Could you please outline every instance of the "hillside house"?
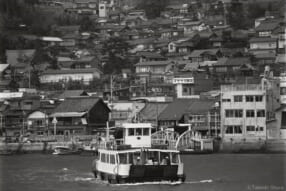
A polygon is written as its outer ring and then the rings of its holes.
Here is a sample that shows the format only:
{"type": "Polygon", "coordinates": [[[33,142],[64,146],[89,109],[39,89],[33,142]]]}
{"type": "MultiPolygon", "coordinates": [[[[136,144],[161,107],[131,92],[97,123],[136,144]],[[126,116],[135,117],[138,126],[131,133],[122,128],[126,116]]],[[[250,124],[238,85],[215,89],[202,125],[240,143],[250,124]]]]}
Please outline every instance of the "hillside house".
{"type": "Polygon", "coordinates": [[[102,99],[95,97],[89,97],[81,96],[79,97],[70,97],[66,99],[58,106],[55,109],[49,117],[49,130],[50,134],[54,134],[56,132],[57,135],[77,135],[90,134],[94,134],[102,129],[105,129],[109,114],[110,110],[106,104],[104,103],[102,99]],[[54,124],[51,123],[54,121],[54,124]]]}

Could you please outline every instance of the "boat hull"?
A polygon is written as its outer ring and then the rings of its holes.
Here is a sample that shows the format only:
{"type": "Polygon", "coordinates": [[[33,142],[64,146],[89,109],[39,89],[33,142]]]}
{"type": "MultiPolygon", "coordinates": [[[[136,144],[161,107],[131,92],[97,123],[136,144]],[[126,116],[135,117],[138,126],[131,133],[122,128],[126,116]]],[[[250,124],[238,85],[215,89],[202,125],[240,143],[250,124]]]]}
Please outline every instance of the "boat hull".
{"type": "Polygon", "coordinates": [[[53,153],[55,155],[77,155],[82,153],[82,150],[81,149],[75,150],[61,149],[55,149],[53,153]]]}
{"type": "Polygon", "coordinates": [[[185,176],[184,174],[180,175],[177,174],[178,170],[178,165],[131,165],[130,168],[129,175],[127,176],[122,176],[118,174],[112,174],[105,172],[94,170],[93,172],[96,178],[99,178],[103,180],[106,180],[110,183],[134,183],[138,182],[169,181],[179,181],[179,180],[183,182],[185,181],[185,176]]]}

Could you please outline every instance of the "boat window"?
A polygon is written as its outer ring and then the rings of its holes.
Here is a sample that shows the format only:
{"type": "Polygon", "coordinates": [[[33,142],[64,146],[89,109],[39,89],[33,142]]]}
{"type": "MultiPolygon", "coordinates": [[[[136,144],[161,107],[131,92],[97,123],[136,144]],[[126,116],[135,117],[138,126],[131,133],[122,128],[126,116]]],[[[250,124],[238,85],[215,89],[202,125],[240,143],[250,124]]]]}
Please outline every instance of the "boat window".
{"type": "Polygon", "coordinates": [[[165,152],[160,152],[160,161],[161,159],[160,164],[163,165],[170,165],[170,154],[165,152]]]}
{"type": "Polygon", "coordinates": [[[111,161],[109,160],[110,158],[109,159],[110,155],[108,154],[106,154],[106,163],[109,163],[111,161]]]}
{"type": "Polygon", "coordinates": [[[130,128],[129,130],[128,128],[128,135],[130,136],[134,136],[134,128],[130,128]]]}
{"type": "Polygon", "coordinates": [[[159,152],[155,152],[151,151],[149,152],[147,152],[147,159],[152,161],[152,163],[156,165],[157,163],[158,165],[159,157],[159,152]]]}
{"type": "Polygon", "coordinates": [[[106,162],[106,154],[105,153],[101,153],[101,162],[106,162]]]}
{"type": "Polygon", "coordinates": [[[110,155],[110,162],[111,164],[115,164],[115,156],[114,155],[110,155]]]}
{"type": "Polygon", "coordinates": [[[179,154],[177,153],[171,153],[171,163],[179,163],[179,154]]]}
{"type": "Polygon", "coordinates": [[[133,164],[136,165],[142,165],[141,156],[140,157],[140,152],[137,152],[133,153],[133,164]]]}
{"type": "Polygon", "coordinates": [[[143,130],[143,134],[144,136],[148,136],[149,134],[149,129],[148,128],[144,128],[143,130]]]}
{"type": "Polygon", "coordinates": [[[136,136],[142,136],[142,129],[140,128],[136,128],[136,136]]]}
{"type": "Polygon", "coordinates": [[[127,153],[122,153],[120,154],[119,155],[119,160],[120,164],[128,164],[127,161],[127,153]]]}

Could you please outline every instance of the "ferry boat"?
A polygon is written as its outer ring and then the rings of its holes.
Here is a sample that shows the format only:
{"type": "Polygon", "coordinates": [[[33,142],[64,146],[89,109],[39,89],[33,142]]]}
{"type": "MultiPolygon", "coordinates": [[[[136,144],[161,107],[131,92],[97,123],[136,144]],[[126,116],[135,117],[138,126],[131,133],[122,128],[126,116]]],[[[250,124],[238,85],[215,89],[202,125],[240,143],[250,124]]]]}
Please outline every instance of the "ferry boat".
{"type": "Polygon", "coordinates": [[[185,178],[185,175],[183,170],[184,166],[180,158],[180,154],[178,150],[170,149],[164,146],[160,147],[154,147],[151,143],[151,131],[152,127],[150,123],[128,123],[123,125],[123,140],[118,140],[108,141],[103,144],[103,147],[98,149],[96,159],[93,161],[92,170],[96,178],[99,178],[113,184],[141,182],[160,181],[180,181],[184,182],[185,178]]]}

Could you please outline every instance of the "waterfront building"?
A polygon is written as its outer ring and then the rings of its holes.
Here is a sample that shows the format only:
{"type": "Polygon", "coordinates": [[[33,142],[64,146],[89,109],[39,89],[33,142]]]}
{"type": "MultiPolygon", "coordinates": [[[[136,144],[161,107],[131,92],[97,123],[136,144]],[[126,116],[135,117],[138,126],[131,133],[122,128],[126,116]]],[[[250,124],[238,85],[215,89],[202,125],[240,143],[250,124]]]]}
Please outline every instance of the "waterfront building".
{"type": "Polygon", "coordinates": [[[55,109],[49,117],[49,134],[64,135],[75,135],[94,134],[99,131],[101,131],[105,129],[108,119],[110,110],[106,104],[104,103],[102,99],[95,97],[83,96],[78,97],[70,97],[66,99],[58,106],[55,109]]]}
{"type": "Polygon", "coordinates": [[[48,130],[48,116],[45,112],[38,110],[36,110],[32,112],[27,116],[27,131],[29,134],[38,135],[46,135],[48,130]]]}
{"type": "Polygon", "coordinates": [[[160,114],[158,118],[158,123],[160,127],[165,128],[173,128],[180,133],[181,133],[188,129],[189,124],[191,126],[192,130],[200,132],[203,135],[218,135],[219,131],[220,119],[219,105],[217,101],[213,99],[176,99],[165,108],[160,114]],[[186,126],[182,126],[183,123],[186,126]]]}
{"type": "Polygon", "coordinates": [[[119,101],[117,102],[113,102],[111,106],[110,104],[111,114],[111,121],[114,121],[115,127],[122,127],[122,124],[125,123],[137,121],[139,120],[138,114],[142,109],[145,105],[146,104],[142,102],[124,101],[119,101]]]}
{"type": "Polygon", "coordinates": [[[36,95],[32,95],[22,94],[22,97],[6,98],[1,104],[1,108],[0,112],[1,116],[1,126],[2,134],[6,136],[18,136],[26,134],[28,131],[27,132],[28,123],[27,118],[30,113],[34,111],[40,107],[40,97],[36,95]]]}
{"type": "Polygon", "coordinates": [[[139,113],[139,118],[140,122],[146,123],[150,123],[154,126],[157,126],[158,124],[158,117],[161,113],[170,103],[168,100],[168,102],[150,101],[151,102],[147,102],[145,106],[139,113]]]}
{"type": "Polygon", "coordinates": [[[223,142],[230,143],[237,142],[241,143],[248,142],[255,142],[264,141],[268,139],[275,138],[279,132],[275,125],[275,110],[280,106],[279,95],[279,83],[277,80],[268,78],[263,78],[259,84],[243,84],[221,85],[221,135],[223,142]]]}

